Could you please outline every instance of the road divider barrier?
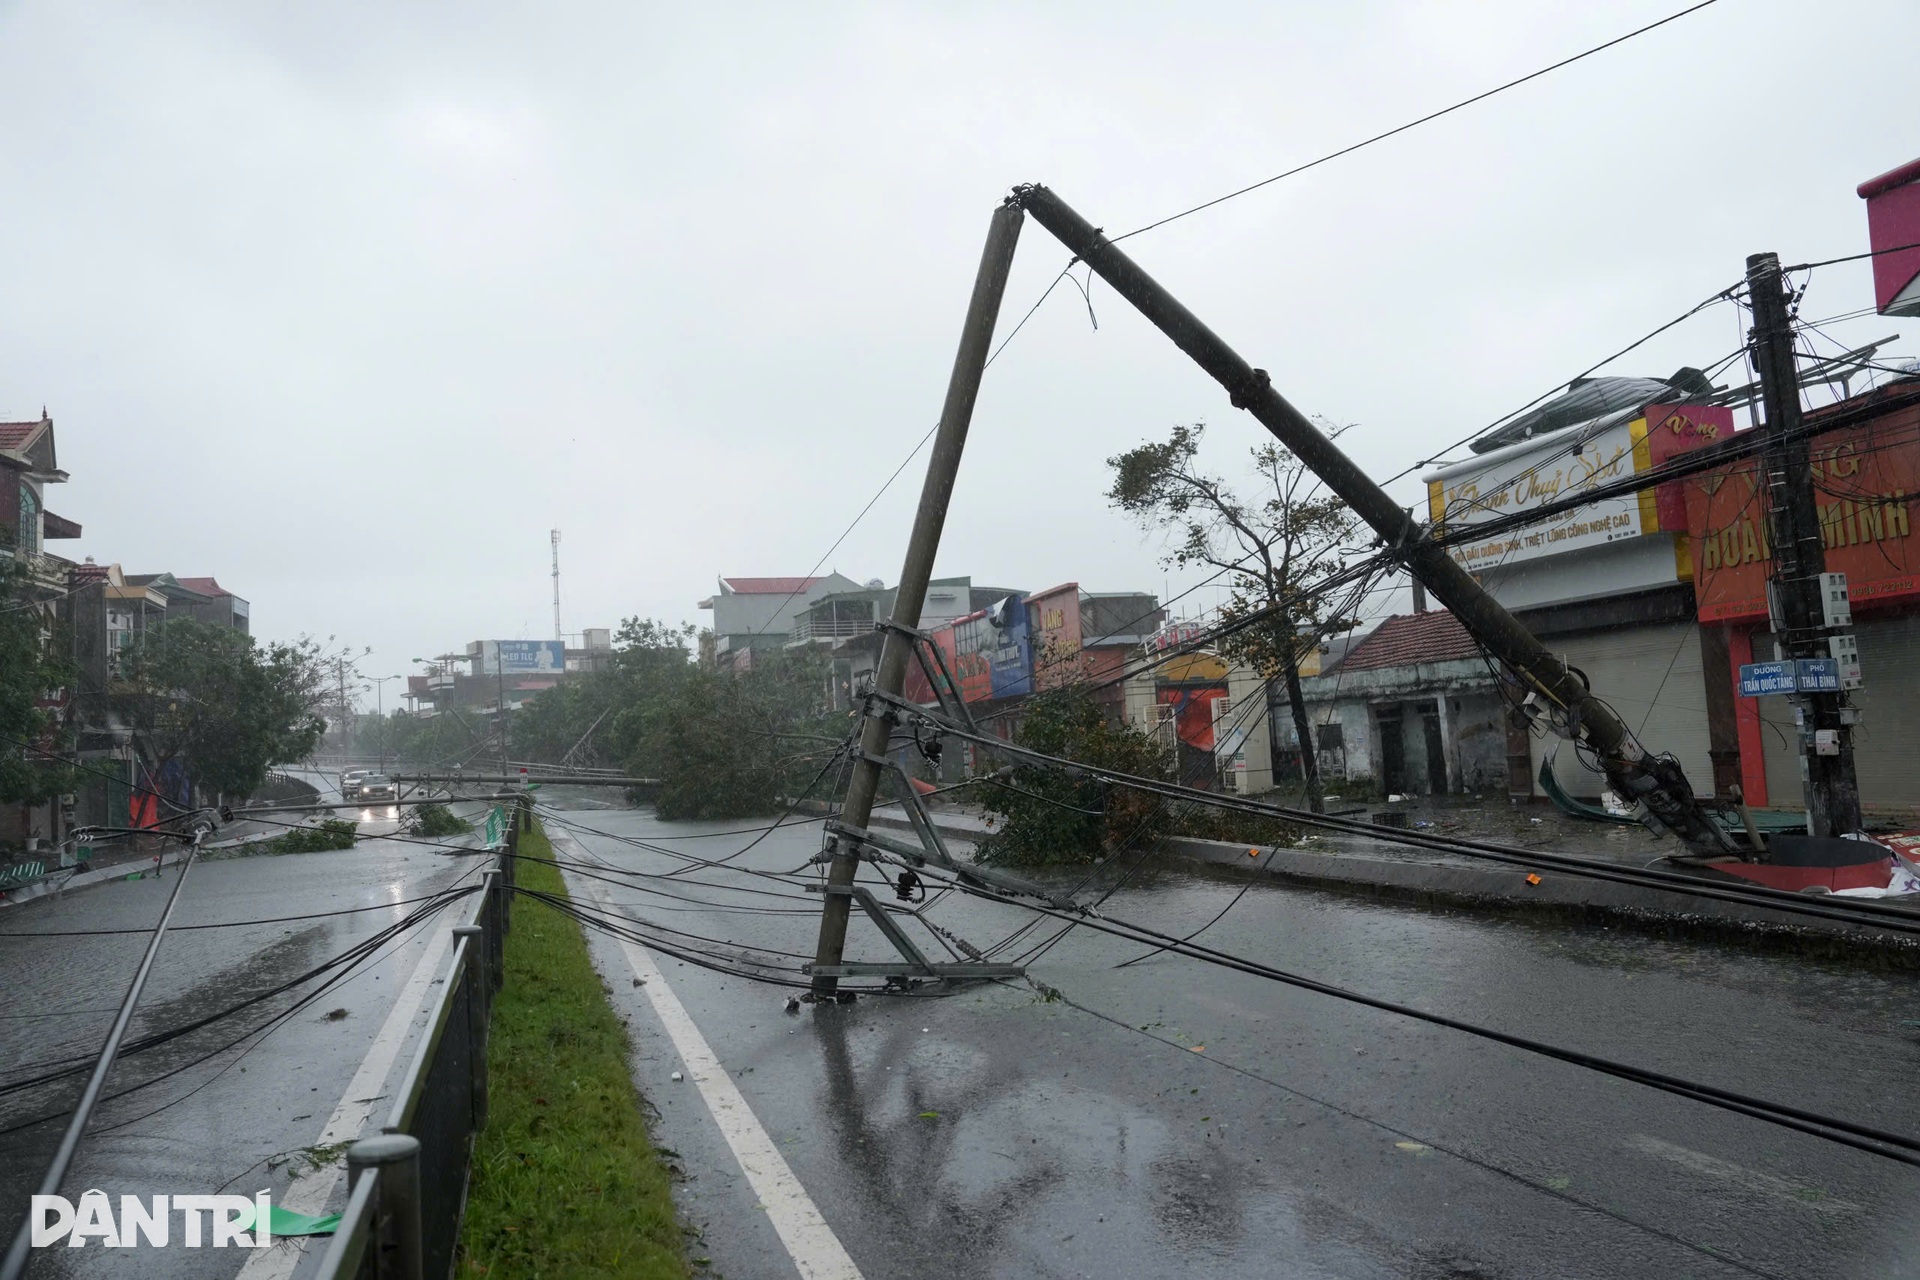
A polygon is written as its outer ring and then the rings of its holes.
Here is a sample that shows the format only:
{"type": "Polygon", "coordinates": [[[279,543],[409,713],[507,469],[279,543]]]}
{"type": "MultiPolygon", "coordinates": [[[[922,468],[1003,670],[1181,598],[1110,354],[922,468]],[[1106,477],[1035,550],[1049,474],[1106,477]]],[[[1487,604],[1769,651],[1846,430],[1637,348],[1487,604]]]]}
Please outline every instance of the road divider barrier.
{"type": "Polygon", "coordinates": [[[455,942],[447,978],[429,1013],[429,1021],[382,1130],[348,1147],[349,1190],[347,1203],[317,1274],[319,1280],[419,1280],[451,1274],[470,1174],[472,1145],[487,1118],[487,1039],[493,999],[505,981],[504,937],[509,928],[520,835],[531,821],[531,799],[521,795],[508,807],[496,806],[488,820],[489,847],[496,851],[496,865],[483,873],[484,884],[469,919],[452,930],[455,942]]]}

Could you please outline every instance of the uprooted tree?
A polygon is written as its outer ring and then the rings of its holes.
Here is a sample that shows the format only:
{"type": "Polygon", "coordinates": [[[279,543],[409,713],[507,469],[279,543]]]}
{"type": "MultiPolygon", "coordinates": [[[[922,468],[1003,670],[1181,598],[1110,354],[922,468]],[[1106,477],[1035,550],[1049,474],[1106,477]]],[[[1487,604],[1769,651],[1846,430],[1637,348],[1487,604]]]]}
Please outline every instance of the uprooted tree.
{"type": "MultiPolygon", "coordinates": [[[[1322,588],[1349,563],[1360,522],[1295,456],[1269,441],[1250,450],[1251,469],[1259,487],[1245,494],[1198,460],[1206,426],[1177,424],[1166,440],[1146,443],[1108,460],[1114,476],[1108,500],[1150,531],[1166,533],[1170,543],[1165,563],[1172,568],[1209,567],[1225,574],[1231,595],[1221,611],[1222,626],[1259,615],[1264,621],[1228,635],[1220,644],[1223,655],[1248,665],[1264,679],[1276,785],[1283,753],[1275,710],[1275,683],[1283,687],[1290,708],[1307,801],[1316,813],[1324,807],[1314,740],[1300,682],[1300,663],[1326,638],[1352,629],[1357,620],[1331,604],[1322,588]]],[[[1347,429],[1322,424],[1331,436],[1347,429]]]]}

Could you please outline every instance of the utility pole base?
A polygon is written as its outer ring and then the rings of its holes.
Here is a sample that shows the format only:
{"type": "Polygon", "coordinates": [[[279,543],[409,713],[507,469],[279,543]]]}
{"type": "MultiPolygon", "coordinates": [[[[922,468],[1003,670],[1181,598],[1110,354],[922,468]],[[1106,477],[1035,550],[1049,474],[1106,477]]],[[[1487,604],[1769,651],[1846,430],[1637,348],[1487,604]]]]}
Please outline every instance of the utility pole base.
{"type": "MultiPolygon", "coordinates": [[[[908,988],[926,980],[947,981],[978,980],[1024,977],[1023,965],[981,962],[937,962],[929,960],[865,886],[808,885],[808,891],[851,900],[858,904],[904,959],[898,961],[821,963],[817,961],[803,966],[803,972],[815,978],[886,977],[889,987],[908,988]]],[[[826,999],[827,993],[814,992],[819,998],[826,999]]]]}

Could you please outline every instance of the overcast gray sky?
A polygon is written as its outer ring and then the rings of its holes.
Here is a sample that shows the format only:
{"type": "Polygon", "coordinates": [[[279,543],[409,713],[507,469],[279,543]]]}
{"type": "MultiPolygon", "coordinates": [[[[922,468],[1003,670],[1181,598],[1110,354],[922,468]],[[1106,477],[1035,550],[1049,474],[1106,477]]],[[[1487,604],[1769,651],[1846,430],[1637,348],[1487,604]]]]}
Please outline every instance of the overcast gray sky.
{"type": "MultiPolygon", "coordinates": [[[[549,636],[548,528],[563,529],[563,621],[570,632],[637,614],[695,621],[717,575],[804,573],[935,418],[989,211],[1013,183],[1042,180],[1109,232],[1130,228],[1387,128],[1683,7],[1680,0],[1604,4],[1402,3],[836,5],[59,3],[1,4],[0,418],[54,414],[68,484],[49,505],[86,527],[62,552],[145,571],[210,574],[253,603],[256,634],[332,636],[374,649],[368,675],[477,638],[549,636]]],[[[1910,0],[1726,1],[1461,113],[1129,242],[1133,254],[1306,410],[1356,424],[1349,447],[1382,477],[1514,408],[1738,277],[1751,251],[1808,261],[1867,248],[1858,182],[1920,155],[1913,72],[1920,8],[1910,0]]],[[[1224,468],[1260,437],[1214,385],[1101,286],[1088,307],[1063,286],[988,374],[938,568],[1002,585],[1166,590],[1158,547],[1104,505],[1105,458],[1180,421],[1205,420],[1224,468]]],[[[920,474],[917,462],[828,563],[851,576],[895,578],[920,474]]],[[[1659,374],[1729,355],[1740,339],[1732,308],[1718,307],[1612,371],[1659,374]]],[[[1064,264],[1066,253],[1029,221],[1002,323],[1008,328],[1064,264]]],[[[1817,272],[1806,314],[1827,316],[1872,304],[1865,263],[1817,272]]],[[[1841,341],[1901,331],[1870,316],[1834,327],[1841,341]]]]}

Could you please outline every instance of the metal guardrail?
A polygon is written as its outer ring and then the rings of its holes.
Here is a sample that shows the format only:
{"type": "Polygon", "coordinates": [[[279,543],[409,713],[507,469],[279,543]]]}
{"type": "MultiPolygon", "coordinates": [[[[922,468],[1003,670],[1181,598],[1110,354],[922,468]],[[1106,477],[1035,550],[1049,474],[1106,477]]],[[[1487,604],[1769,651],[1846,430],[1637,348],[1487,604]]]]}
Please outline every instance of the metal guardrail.
{"type": "Polygon", "coordinates": [[[492,1000],[504,982],[504,937],[509,928],[519,840],[531,810],[524,796],[514,802],[496,867],[488,870],[470,919],[453,929],[456,941],[448,974],[381,1133],[356,1141],[347,1151],[350,1185],[348,1201],[317,1274],[320,1280],[438,1280],[452,1273],[468,1187],[473,1140],[486,1123],[488,1090],[486,1052],[492,1000]]]}

